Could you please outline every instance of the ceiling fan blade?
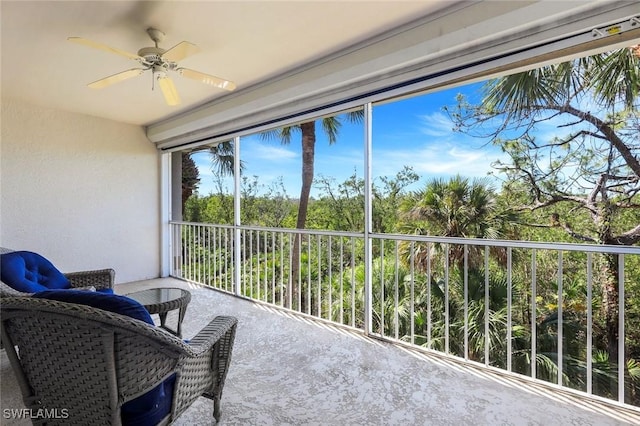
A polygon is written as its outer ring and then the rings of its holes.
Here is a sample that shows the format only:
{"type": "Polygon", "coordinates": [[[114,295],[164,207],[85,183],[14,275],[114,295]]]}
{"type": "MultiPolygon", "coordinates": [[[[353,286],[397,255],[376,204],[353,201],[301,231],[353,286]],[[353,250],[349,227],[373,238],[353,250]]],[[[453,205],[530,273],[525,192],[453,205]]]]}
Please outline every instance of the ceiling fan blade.
{"type": "Polygon", "coordinates": [[[134,77],[141,75],[145,70],[143,69],[136,68],[121,72],[102,79],[96,81],[89,84],[88,87],[96,89],[103,88],[108,86],[125,80],[134,77]]]}
{"type": "Polygon", "coordinates": [[[213,76],[193,70],[184,68],[179,68],[175,70],[183,76],[192,79],[197,80],[203,83],[217,87],[223,89],[231,91],[235,89],[236,87],[235,83],[213,76]]]}
{"type": "Polygon", "coordinates": [[[180,104],[180,99],[175,86],[173,82],[169,77],[165,76],[159,76],[157,80],[163,93],[165,100],[168,105],[173,106],[180,104]]]}
{"type": "Polygon", "coordinates": [[[182,41],[176,45],[166,51],[162,54],[162,58],[168,61],[177,62],[200,51],[200,50],[196,45],[186,41],[182,41]]]}
{"type": "Polygon", "coordinates": [[[68,37],[67,40],[76,43],[84,45],[89,47],[98,49],[113,53],[132,59],[137,60],[141,58],[136,54],[131,53],[115,48],[96,42],[86,39],[79,37],[68,37]]]}

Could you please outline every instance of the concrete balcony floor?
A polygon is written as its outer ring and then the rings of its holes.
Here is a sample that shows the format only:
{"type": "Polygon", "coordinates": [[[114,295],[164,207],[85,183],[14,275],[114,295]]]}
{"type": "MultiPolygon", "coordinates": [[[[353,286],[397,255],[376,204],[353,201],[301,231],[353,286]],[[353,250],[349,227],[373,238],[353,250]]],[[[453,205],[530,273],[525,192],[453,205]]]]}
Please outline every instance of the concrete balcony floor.
{"type": "MultiPolygon", "coordinates": [[[[446,358],[371,339],[357,333],[179,280],[168,278],[118,285],[116,291],[121,294],[154,287],[183,287],[193,292],[183,325],[183,337],[190,338],[215,315],[232,315],[240,319],[232,360],[222,399],[222,425],[555,425],[609,425],[640,424],[640,412],[580,398],[570,394],[446,358]]],[[[1,403],[3,409],[23,407],[21,396],[4,350],[1,356],[1,403]]],[[[213,424],[211,401],[201,398],[173,424],[182,426],[213,424]]],[[[2,418],[1,424],[31,424],[2,418]]],[[[173,311],[169,316],[169,323],[176,319],[173,311]]]]}

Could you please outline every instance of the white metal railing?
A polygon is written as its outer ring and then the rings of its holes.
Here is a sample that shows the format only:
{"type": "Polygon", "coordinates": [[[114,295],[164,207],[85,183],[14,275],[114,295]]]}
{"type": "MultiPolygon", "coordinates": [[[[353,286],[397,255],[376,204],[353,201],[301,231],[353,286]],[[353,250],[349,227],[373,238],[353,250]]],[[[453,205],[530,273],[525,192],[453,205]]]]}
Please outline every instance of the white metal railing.
{"type": "Polygon", "coordinates": [[[640,248],[636,247],[453,238],[390,234],[369,234],[372,256],[366,256],[365,235],[358,233],[173,222],[172,227],[172,275],[245,297],[358,329],[379,337],[440,352],[486,366],[631,406],[640,406],[640,364],[636,364],[628,347],[637,348],[640,344],[629,340],[639,338],[640,319],[626,314],[628,307],[625,302],[639,286],[630,279],[637,279],[640,266],[640,248]]]}

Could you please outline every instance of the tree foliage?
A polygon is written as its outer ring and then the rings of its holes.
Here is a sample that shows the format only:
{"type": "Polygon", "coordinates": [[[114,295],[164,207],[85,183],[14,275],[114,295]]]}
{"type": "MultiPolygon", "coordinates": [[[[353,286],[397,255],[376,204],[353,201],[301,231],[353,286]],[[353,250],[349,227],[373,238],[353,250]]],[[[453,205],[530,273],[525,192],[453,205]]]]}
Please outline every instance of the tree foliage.
{"type": "Polygon", "coordinates": [[[549,66],[488,81],[484,86],[482,103],[472,104],[461,95],[457,106],[449,111],[458,131],[483,138],[501,147],[511,160],[507,163],[497,162],[494,167],[506,175],[506,189],[526,194],[517,208],[522,211],[545,210],[550,216],[549,224],[563,230],[575,240],[604,244],[629,245],[640,243],[640,178],[638,96],[640,89],[640,60],[629,48],[549,66]],[[573,213],[583,211],[591,217],[587,227],[576,226],[573,213]],[[615,220],[625,211],[634,211],[639,221],[624,224],[615,220]],[[563,216],[547,208],[561,203],[574,206],[563,216]],[[547,135],[543,130],[556,129],[547,135]]]}

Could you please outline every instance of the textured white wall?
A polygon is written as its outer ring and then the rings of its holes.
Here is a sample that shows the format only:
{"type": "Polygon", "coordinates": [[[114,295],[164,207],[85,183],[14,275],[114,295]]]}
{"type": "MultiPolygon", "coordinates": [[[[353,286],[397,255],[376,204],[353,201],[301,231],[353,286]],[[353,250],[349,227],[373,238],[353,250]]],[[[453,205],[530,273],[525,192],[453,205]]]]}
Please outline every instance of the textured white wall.
{"type": "Polygon", "coordinates": [[[43,108],[3,98],[1,114],[0,169],[0,246],[40,252],[64,272],[110,267],[115,269],[118,283],[159,276],[159,153],[145,136],[143,128],[88,116],[43,108]]]}

